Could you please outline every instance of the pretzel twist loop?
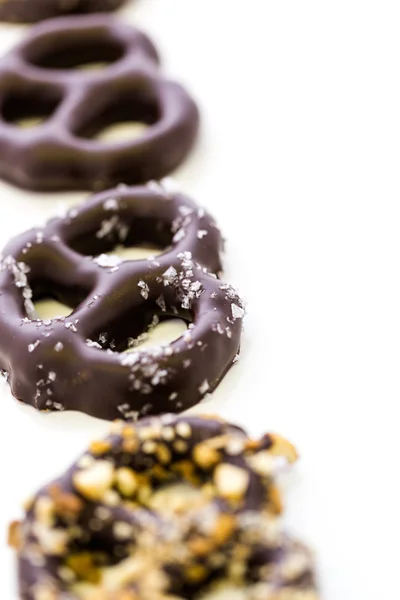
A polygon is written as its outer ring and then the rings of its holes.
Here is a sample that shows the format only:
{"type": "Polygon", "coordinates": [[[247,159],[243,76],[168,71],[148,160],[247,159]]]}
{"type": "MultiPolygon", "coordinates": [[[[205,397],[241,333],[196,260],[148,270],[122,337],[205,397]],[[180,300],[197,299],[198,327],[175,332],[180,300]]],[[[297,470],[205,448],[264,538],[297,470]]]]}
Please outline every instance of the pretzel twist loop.
{"type": "Polygon", "coordinates": [[[159,60],[157,52],[149,38],[138,30],[103,15],[64,17],[45,22],[35,27],[24,41],[0,61],[0,176],[16,185],[33,190],[106,189],[120,183],[136,184],[162,178],[177,167],[189,152],[197,135],[199,116],[195,103],[180,85],[161,76],[158,69],[159,60]],[[137,121],[146,125],[146,129],[137,136],[127,140],[103,141],[92,137],[110,124],[124,121],[137,121]],[[98,70],[80,70],[71,68],[76,64],[103,61],[110,63],[98,70]],[[20,119],[45,117],[44,121],[34,127],[24,128],[16,126],[20,119]]]}

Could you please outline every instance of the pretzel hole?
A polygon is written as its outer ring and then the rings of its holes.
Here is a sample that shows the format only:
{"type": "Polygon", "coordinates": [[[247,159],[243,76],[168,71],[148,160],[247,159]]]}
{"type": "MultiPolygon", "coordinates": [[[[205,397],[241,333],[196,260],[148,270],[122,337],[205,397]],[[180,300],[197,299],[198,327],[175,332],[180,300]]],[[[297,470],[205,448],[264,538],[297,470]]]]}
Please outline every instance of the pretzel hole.
{"type": "Polygon", "coordinates": [[[22,129],[28,129],[36,127],[49,119],[56,110],[62,99],[61,94],[53,89],[42,88],[38,89],[14,91],[8,94],[2,104],[1,110],[1,114],[4,121],[22,129]]]}
{"type": "Polygon", "coordinates": [[[62,287],[53,282],[43,281],[32,282],[33,302],[37,319],[45,320],[68,316],[76,309],[78,305],[86,299],[88,295],[88,291],[77,287],[62,287]]]}
{"type": "Polygon", "coordinates": [[[77,252],[85,256],[92,256],[97,263],[107,268],[107,261],[103,258],[108,256],[110,267],[113,258],[117,257],[123,260],[133,260],[150,259],[165,252],[172,242],[171,224],[153,216],[139,216],[135,218],[128,215],[110,212],[104,214],[104,218],[89,231],[84,231],[79,235],[69,240],[69,246],[77,252]]]}
{"type": "Polygon", "coordinates": [[[69,70],[75,69],[94,70],[105,68],[111,64],[116,62],[124,56],[125,50],[123,45],[117,41],[101,35],[95,32],[98,39],[94,39],[93,35],[89,32],[76,32],[77,38],[73,37],[72,32],[68,32],[68,36],[62,36],[54,40],[52,44],[40,44],[40,41],[32,44],[27,49],[25,58],[32,64],[38,67],[46,69],[69,70]]]}
{"type": "Polygon", "coordinates": [[[119,245],[113,251],[105,254],[111,257],[115,256],[119,257],[122,261],[129,260],[143,260],[150,259],[159,255],[163,253],[165,249],[154,246],[146,246],[148,245],[128,247],[119,245]]]}
{"type": "Polygon", "coordinates": [[[52,319],[64,316],[69,316],[73,310],[73,308],[61,303],[54,299],[50,298],[44,298],[35,302],[34,301],[34,306],[36,315],[38,319],[45,320],[52,319]]]}
{"type": "Polygon", "coordinates": [[[152,327],[146,332],[142,334],[132,342],[129,342],[129,347],[123,352],[131,352],[137,350],[143,350],[149,348],[172,343],[184,334],[187,329],[187,323],[182,319],[173,318],[164,320],[152,327]]]}
{"type": "Polygon", "coordinates": [[[118,270],[120,263],[126,261],[151,260],[155,260],[157,256],[163,253],[165,249],[161,249],[154,246],[152,247],[146,245],[142,246],[127,247],[119,245],[109,252],[104,252],[92,259],[100,266],[104,268],[109,268],[114,270],[118,270]]]}
{"type": "Polygon", "coordinates": [[[133,121],[131,122],[118,123],[107,126],[94,136],[94,139],[104,142],[110,142],[129,140],[140,137],[147,128],[147,125],[143,123],[133,121]]]}
{"type": "Polygon", "coordinates": [[[101,346],[105,351],[109,349],[121,353],[126,353],[138,350],[146,349],[162,345],[169,344],[179,338],[187,329],[187,322],[183,319],[167,316],[160,319],[154,316],[154,312],[147,311],[141,314],[137,309],[134,314],[127,314],[116,319],[101,331],[95,332],[89,336],[90,342],[95,342],[101,346]]]}
{"type": "Polygon", "coordinates": [[[157,122],[160,117],[159,107],[155,99],[148,96],[143,89],[125,91],[118,90],[114,98],[105,103],[98,100],[92,108],[92,115],[90,119],[76,124],[73,131],[78,137],[99,141],[105,144],[128,141],[141,137],[148,127],[157,122]]]}

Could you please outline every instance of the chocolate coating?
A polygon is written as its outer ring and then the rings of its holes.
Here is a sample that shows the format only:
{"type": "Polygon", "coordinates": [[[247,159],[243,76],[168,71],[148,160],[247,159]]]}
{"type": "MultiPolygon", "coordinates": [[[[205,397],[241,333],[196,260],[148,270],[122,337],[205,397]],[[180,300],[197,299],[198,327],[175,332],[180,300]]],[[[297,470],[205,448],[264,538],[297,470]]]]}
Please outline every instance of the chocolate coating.
{"type": "Polygon", "coordinates": [[[170,193],[163,185],[152,182],[146,186],[131,189],[125,186],[93,196],[89,201],[72,210],[63,218],[52,219],[43,229],[33,229],[13,239],[4,250],[0,266],[0,368],[9,373],[10,388],[15,397],[41,410],[75,409],[105,419],[183,410],[197,403],[208,392],[213,391],[238,354],[244,312],[242,303],[235,290],[217,278],[220,268],[221,235],[211,217],[185,196],[170,193]],[[135,339],[160,320],[178,316],[190,323],[188,331],[174,342],[145,351],[122,352],[135,343],[135,339]],[[132,246],[146,244],[167,249],[152,260],[124,261],[103,254],[118,245],[132,246]],[[33,301],[49,297],[75,308],[69,316],[45,321],[35,318],[33,301]]]}
{"type": "Polygon", "coordinates": [[[10,531],[10,541],[18,551],[21,599],[39,600],[39,591],[47,598],[61,600],[84,598],[101,600],[196,600],[224,586],[245,589],[248,600],[318,600],[312,558],[306,547],[287,536],[280,522],[281,502],[275,479],[278,467],[296,460],[296,452],[292,445],[278,435],[266,434],[258,440],[250,439],[243,430],[214,417],[177,417],[166,415],[160,418],[145,419],[136,424],[115,422],[110,438],[93,442],[89,450],[62,476],[46,486],[30,501],[23,523],[14,523],[10,531]],[[180,489],[170,489],[170,496],[165,495],[167,485],[185,482],[197,493],[185,497],[180,489]]]}
{"type": "Polygon", "coordinates": [[[136,29],[103,15],[90,15],[79,17],[60,17],[35,26],[26,39],[0,61],[0,177],[18,186],[32,190],[106,189],[120,183],[136,184],[163,177],[177,167],[189,153],[197,135],[199,118],[197,107],[186,91],[179,85],[161,76],[158,69],[158,54],[148,37],[136,29]],[[103,141],[92,138],[106,126],[125,121],[135,121],[146,124],[146,130],[129,140],[103,141]],[[17,126],[20,120],[45,116],[44,122],[28,128],[17,126]],[[86,63],[103,61],[108,65],[101,69],[81,70],[72,67],[86,63]]]}
{"type": "Polygon", "coordinates": [[[39,21],[53,17],[69,14],[78,14],[104,12],[108,12],[118,9],[126,0],[0,0],[0,20],[12,22],[30,23],[39,21]]]}

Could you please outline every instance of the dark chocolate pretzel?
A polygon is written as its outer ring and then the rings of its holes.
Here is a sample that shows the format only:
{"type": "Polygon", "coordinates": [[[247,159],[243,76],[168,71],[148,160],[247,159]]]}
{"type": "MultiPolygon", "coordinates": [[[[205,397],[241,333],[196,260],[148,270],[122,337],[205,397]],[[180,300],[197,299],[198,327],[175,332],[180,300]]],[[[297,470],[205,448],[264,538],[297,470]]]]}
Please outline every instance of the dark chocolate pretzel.
{"type": "Polygon", "coordinates": [[[123,4],[125,0],[0,0],[0,20],[12,22],[18,22],[27,23],[39,21],[53,17],[66,14],[77,14],[97,12],[109,12],[118,8],[123,4]]]}
{"type": "Polygon", "coordinates": [[[244,312],[242,302],[233,288],[219,280],[216,275],[220,270],[221,235],[210,216],[183,195],[169,193],[161,184],[151,183],[146,186],[134,188],[121,187],[97,195],[81,206],[70,210],[66,217],[51,220],[44,228],[31,230],[12,240],[4,250],[0,268],[0,368],[8,372],[12,393],[18,398],[41,410],[75,409],[106,419],[181,410],[196,404],[207,392],[212,391],[235,360],[238,352],[244,312]],[[140,352],[123,353],[146,330],[160,320],[178,315],[190,323],[187,332],[173,343],[140,352]],[[119,244],[129,246],[148,243],[167,248],[164,253],[150,260],[124,261],[104,254],[119,244]],[[74,308],[70,316],[46,321],[36,319],[32,300],[50,296],[74,308]]]}
{"type": "Polygon", "coordinates": [[[160,178],[172,171],[183,161],[194,143],[198,128],[198,111],[192,99],[180,85],[162,77],[158,70],[158,55],[150,40],[140,31],[104,15],[91,15],[80,17],[63,17],[45,22],[35,27],[24,41],[0,61],[0,176],[16,185],[33,190],[104,189],[122,183],[140,183],[160,178]],[[90,138],[107,125],[124,120],[138,121],[148,125],[145,131],[132,140],[107,142],[90,138]],[[46,116],[46,120],[35,127],[22,128],[15,125],[21,118],[46,116]],[[75,65],[94,61],[111,63],[102,69],[89,71],[71,69],[75,65]]]}
{"type": "Polygon", "coordinates": [[[160,418],[145,419],[135,425],[115,422],[110,438],[93,442],[90,448],[63,476],[46,486],[27,504],[26,515],[22,523],[14,523],[10,530],[10,542],[18,550],[20,594],[23,600],[39,600],[39,593],[51,600],[172,600],[218,598],[212,594],[220,589],[243,590],[245,600],[318,600],[311,556],[306,547],[286,536],[280,521],[281,503],[276,481],[276,473],[283,465],[296,460],[296,452],[292,445],[278,435],[266,434],[258,440],[250,439],[243,430],[214,417],[177,417],[165,415],[160,418]],[[185,495],[181,488],[166,486],[181,483],[190,484],[189,494],[185,495]]]}

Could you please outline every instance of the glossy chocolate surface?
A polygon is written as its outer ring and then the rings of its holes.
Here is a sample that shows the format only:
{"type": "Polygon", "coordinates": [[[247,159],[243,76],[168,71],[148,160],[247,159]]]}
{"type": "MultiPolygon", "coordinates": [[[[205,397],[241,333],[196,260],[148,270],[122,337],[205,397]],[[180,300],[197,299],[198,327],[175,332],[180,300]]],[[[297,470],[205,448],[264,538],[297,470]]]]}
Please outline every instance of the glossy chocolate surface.
{"type": "Polygon", "coordinates": [[[158,53],[148,37],[132,27],[105,15],[80,16],[62,17],[43,22],[32,29],[26,39],[0,61],[0,177],[20,187],[38,191],[83,189],[96,190],[106,189],[120,183],[135,184],[162,178],[176,168],[188,154],[197,136],[199,117],[196,105],[182,86],[160,75],[158,53]],[[143,124],[144,130],[126,140],[105,140],[94,137],[108,126],[129,121],[143,124]],[[36,126],[21,127],[20,123],[30,119],[43,119],[36,126]],[[90,69],[74,68],[92,63],[107,63],[102,68],[90,69]]]}
{"type": "Polygon", "coordinates": [[[214,417],[179,417],[165,415],[160,418],[144,419],[136,424],[119,422],[114,424],[110,438],[94,441],[87,452],[63,475],[43,488],[28,504],[24,521],[12,525],[9,540],[18,551],[20,571],[20,593],[23,600],[90,598],[94,600],[195,600],[207,598],[216,589],[235,587],[248,591],[243,597],[249,600],[318,600],[311,554],[307,548],[287,535],[280,521],[281,501],[275,476],[281,467],[296,460],[296,452],[292,445],[279,435],[265,434],[259,439],[252,439],[241,429],[214,417]],[[193,495],[185,496],[181,488],[170,488],[168,496],[168,485],[188,484],[193,495]]]}
{"type": "Polygon", "coordinates": [[[0,0],[0,20],[14,22],[29,23],[67,14],[79,14],[105,12],[113,11],[120,7],[126,0],[0,0]]]}
{"type": "Polygon", "coordinates": [[[185,196],[169,192],[165,185],[152,182],[146,186],[129,188],[124,186],[93,196],[88,202],[70,210],[66,217],[53,219],[42,229],[33,229],[13,239],[4,250],[0,266],[0,368],[8,373],[12,392],[15,397],[41,410],[79,410],[98,417],[109,419],[183,410],[199,402],[205,394],[212,391],[235,360],[239,349],[244,312],[242,302],[234,289],[216,277],[221,268],[220,253],[222,246],[221,234],[210,216],[185,196]],[[144,351],[134,351],[137,338],[158,322],[173,317],[180,317],[190,324],[188,330],[174,342],[144,351]],[[146,244],[166,249],[153,259],[121,261],[118,257],[105,255],[119,244],[130,246],[146,244]],[[36,317],[33,302],[42,298],[53,298],[74,309],[68,317],[41,320],[36,317]]]}

